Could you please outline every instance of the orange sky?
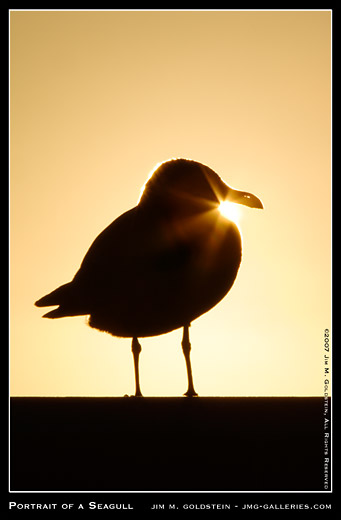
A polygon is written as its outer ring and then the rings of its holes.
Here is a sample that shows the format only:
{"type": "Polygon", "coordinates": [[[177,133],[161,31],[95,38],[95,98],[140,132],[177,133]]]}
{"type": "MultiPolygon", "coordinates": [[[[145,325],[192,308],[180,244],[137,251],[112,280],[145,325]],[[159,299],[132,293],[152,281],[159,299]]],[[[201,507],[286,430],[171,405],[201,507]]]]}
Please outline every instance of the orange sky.
{"type": "MultiPolygon", "coordinates": [[[[11,395],[122,395],[134,392],[133,362],[128,339],[117,339],[89,328],[84,317],[44,320],[33,302],[51,290],[72,279],[93,239],[115,218],[136,204],[141,188],[154,164],[173,157],[187,157],[209,165],[231,186],[254,193],[263,200],[264,212],[242,207],[240,225],[243,236],[243,261],[236,281],[229,295],[208,313],[191,324],[192,361],[195,386],[200,395],[321,395],[323,391],[323,330],[331,327],[331,224],[331,11],[147,11],[137,12],[97,11],[10,11],[10,301],[11,395]]],[[[186,370],[181,348],[181,330],[162,336],[141,340],[140,373],[142,392],[147,395],[181,395],[186,389],[186,370]]]]}

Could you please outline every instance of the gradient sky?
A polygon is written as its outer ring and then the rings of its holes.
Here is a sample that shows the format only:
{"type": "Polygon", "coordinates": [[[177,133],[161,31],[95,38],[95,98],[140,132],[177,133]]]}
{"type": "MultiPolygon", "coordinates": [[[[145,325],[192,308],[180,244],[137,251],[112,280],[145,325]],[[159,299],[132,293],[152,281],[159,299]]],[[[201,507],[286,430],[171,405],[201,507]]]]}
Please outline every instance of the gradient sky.
{"type": "MultiPolygon", "coordinates": [[[[191,324],[192,365],[196,390],[201,396],[323,395],[323,330],[331,327],[331,11],[163,11],[128,12],[108,11],[10,11],[10,379],[12,396],[119,396],[135,392],[130,339],[118,339],[87,327],[85,316],[55,320],[41,319],[44,310],[33,307],[36,300],[56,287],[72,279],[93,239],[114,219],[137,203],[141,188],[154,164],[173,157],[187,157],[209,165],[231,186],[254,193],[264,202],[264,212],[242,207],[240,225],[243,237],[243,261],[231,293],[217,306],[191,324]]],[[[142,392],[147,396],[180,395],[187,389],[186,369],[181,347],[181,329],[166,335],[141,340],[140,375],[142,392]]]]}

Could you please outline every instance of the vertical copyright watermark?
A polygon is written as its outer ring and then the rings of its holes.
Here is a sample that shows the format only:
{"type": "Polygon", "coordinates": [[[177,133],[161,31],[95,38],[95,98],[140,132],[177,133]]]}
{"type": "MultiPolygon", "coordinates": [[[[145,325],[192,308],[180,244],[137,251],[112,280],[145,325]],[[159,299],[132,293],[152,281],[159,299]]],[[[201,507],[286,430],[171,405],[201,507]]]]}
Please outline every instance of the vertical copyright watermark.
{"type": "Polygon", "coordinates": [[[323,486],[325,491],[331,490],[331,486],[330,477],[331,473],[330,469],[331,463],[331,444],[330,399],[331,373],[331,352],[330,331],[326,328],[324,331],[324,340],[323,345],[324,349],[323,360],[323,444],[323,486]]]}

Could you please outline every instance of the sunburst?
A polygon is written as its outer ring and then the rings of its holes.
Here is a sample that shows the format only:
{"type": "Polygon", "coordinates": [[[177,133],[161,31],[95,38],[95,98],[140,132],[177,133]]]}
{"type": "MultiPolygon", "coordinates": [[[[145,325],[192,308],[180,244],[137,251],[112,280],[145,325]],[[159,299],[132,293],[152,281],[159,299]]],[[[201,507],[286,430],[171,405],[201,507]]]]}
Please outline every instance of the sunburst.
{"type": "Polygon", "coordinates": [[[240,208],[238,204],[231,202],[227,201],[224,201],[220,202],[219,208],[218,208],[222,216],[232,221],[236,224],[238,225],[240,218],[240,208]]]}

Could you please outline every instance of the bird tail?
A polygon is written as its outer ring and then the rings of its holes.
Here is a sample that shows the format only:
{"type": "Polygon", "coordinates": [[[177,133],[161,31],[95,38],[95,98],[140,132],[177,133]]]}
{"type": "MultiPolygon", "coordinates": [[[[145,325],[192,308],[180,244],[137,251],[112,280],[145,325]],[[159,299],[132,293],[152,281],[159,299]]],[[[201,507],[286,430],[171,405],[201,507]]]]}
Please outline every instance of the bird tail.
{"type": "Polygon", "coordinates": [[[35,302],[36,307],[43,307],[47,306],[58,305],[59,307],[43,315],[43,317],[50,318],[58,318],[62,317],[82,314],[82,312],[76,312],[70,308],[70,304],[72,300],[72,281],[61,286],[50,293],[44,296],[35,302]]]}

